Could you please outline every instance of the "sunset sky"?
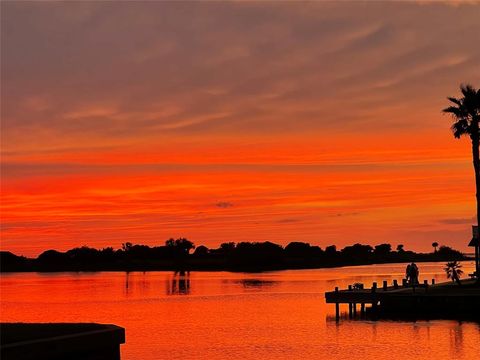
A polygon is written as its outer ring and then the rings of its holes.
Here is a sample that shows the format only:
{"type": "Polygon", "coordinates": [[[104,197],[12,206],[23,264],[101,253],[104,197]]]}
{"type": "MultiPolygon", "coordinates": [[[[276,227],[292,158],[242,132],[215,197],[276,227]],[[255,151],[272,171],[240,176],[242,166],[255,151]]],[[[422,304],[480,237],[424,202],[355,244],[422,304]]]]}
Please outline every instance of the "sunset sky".
{"type": "Polygon", "coordinates": [[[117,247],[127,241],[157,246],[170,237],[187,237],[195,243],[215,247],[226,241],[273,241],[284,245],[291,241],[303,241],[324,247],[333,243],[340,247],[357,242],[404,244],[406,249],[430,251],[433,240],[466,251],[475,212],[471,142],[466,138],[456,141],[449,130],[452,120],[440,110],[448,105],[446,96],[458,96],[460,82],[480,87],[480,3],[408,2],[341,3],[263,2],[1,2],[1,39],[2,160],[1,249],[31,256],[50,248],[65,250],[76,246],[117,247]]]}

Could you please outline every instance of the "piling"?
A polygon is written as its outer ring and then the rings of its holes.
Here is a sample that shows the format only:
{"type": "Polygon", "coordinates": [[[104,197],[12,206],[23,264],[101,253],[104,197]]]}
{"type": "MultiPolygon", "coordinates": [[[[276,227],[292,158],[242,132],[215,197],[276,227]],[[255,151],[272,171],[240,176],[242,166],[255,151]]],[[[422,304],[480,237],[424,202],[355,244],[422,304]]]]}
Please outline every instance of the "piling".
{"type": "MultiPolygon", "coordinates": [[[[335,303],[336,317],[336,321],[339,321],[340,315],[340,311],[339,302],[337,302],[335,303]]],[[[335,287],[335,291],[336,295],[338,295],[339,289],[338,287],[335,287]]]]}

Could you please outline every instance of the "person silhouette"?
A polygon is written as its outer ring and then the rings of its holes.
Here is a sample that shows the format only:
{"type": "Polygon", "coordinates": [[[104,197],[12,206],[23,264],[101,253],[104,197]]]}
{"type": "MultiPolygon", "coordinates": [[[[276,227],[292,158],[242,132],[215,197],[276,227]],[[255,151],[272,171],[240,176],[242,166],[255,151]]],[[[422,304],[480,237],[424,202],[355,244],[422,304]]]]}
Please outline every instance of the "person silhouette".
{"type": "Polygon", "coordinates": [[[409,266],[409,275],[410,283],[412,286],[414,293],[415,291],[415,287],[418,283],[418,278],[419,272],[418,267],[413,261],[409,266]]]}
{"type": "Polygon", "coordinates": [[[417,264],[413,262],[411,265],[412,269],[412,273],[413,279],[412,281],[416,284],[419,284],[419,279],[418,281],[419,274],[419,270],[417,264]]]}
{"type": "Polygon", "coordinates": [[[407,264],[405,272],[406,282],[409,283],[410,281],[411,268],[411,264],[407,264]]]}

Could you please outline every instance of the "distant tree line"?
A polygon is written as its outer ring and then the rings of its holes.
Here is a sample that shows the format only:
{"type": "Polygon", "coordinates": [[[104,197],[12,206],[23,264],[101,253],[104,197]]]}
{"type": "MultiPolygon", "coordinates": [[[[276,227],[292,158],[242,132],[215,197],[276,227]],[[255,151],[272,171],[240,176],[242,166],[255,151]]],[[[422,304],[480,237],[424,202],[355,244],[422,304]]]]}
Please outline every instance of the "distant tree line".
{"type": "Polygon", "coordinates": [[[323,249],[305,242],[291,242],[286,247],[270,242],[232,242],[222,243],[218,248],[210,249],[203,245],[196,247],[188,238],[168,239],[163,246],[149,246],[125,242],[119,250],[109,247],[98,249],[85,246],[74,248],[65,252],[50,250],[45,251],[36,258],[28,258],[4,251],[0,253],[1,272],[18,271],[107,271],[120,270],[124,271],[143,270],[214,270],[255,271],[285,269],[316,268],[379,263],[437,261],[449,261],[466,259],[463,253],[446,246],[441,246],[432,253],[418,253],[404,250],[404,245],[398,245],[394,251],[391,245],[386,243],[373,246],[358,243],[339,250],[334,244],[323,249]]]}

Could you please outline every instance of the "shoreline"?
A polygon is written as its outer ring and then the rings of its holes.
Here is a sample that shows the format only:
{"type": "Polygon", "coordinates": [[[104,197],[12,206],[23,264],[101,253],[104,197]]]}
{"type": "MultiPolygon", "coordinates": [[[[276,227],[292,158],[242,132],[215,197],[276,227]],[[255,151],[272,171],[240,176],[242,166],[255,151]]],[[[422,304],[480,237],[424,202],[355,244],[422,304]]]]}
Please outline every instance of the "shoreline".
{"type": "MultiPolygon", "coordinates": [[[[150,272],[161,271],[184,272],[188,271],[205,272],[221,272],[244,273],[257,273],[277,271],[298,270],[308,270],[340,268],[390,264],[406,264],[413,261],[408,260],[406,261],[359,262],[355,263],[333,264],[326,264],[322,266],[298,266],[290,267],[274,266],[252,267],[209,267],[187,266],[181,268],[174,266],[144,266],[140,265],[136,266],[95,268],[82,267],[74,268],[42,269],[30,268],[32,269],[1,270],[0,274],[19,273],[76,273],[83,272],[87,273],[110,272],[150,272]]],[[[415,260],[416,263],[429,263],[450,261],[450,259],[430,259],[426,260],[415,260]]],[[[457,261],[474,261],[473,257],[466,257],[457,261]]]]}

